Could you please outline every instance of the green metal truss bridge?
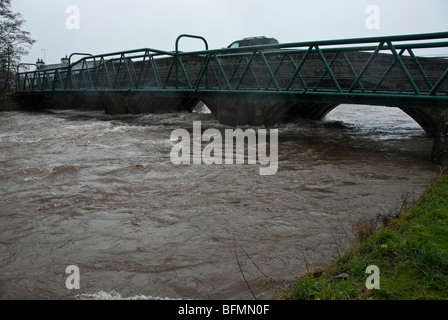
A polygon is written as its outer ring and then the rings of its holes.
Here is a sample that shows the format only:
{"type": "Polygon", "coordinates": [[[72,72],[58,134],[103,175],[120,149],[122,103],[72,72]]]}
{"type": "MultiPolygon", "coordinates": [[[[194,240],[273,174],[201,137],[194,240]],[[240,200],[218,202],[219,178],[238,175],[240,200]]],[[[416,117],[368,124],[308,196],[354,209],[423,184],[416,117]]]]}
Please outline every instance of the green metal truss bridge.
{"type": "Polygon", "coordinates": [[[81,54],[71,54],[69,66],[49,69],[18,72],[17,93],[100,92],[121,92],[169,97],[212,98],[229,96],[243,98],[256,95],[259,99],[280,99],[286,101],[342,103],[361,103],[413,107],[446,108],[448,99],[448,32],[429,34],[282,44],[214,50],[209,50],[206,40],[200,36],[182,35],[176,40],[176,50],[172,52],[150,49],[141,49],[97,55],[87,55],[72,63],[71,57],[81,54]],[[193,37],[204,41],[206,50],[194,52],[179,52],[179,40],[183,37],[193,37]],[[440,52],[441,47],[446,55],[435,55],[430,51],[440,52]]]}
{"type": "Polygon", "coordinates": [[[448,32],[438,33],[291,43],[210,50],[207,42],[203,37],[192,35],[180,35],[176,40],[174,52],[147,48],[96,55],[77,53],[71,55],[66,66],[51,68],[28,64],[19,65],[17,71],[16,97],[24,105],[31,106],[72,108],[87,105],[105,109],[109,113],[169,112],[187,110],[191,111],[199,101],[203,101],[221,123],[232,125],[272,125],[297,116],[319,120],[339,104],[361,104],[399,107],[417,121],[427,133],[435,137],[433,158],[442,163],[448,163],[448,144],[447,140],[448,114],[448,32]],[[179,42],[184,38],[193,38],[203,42],[206,50],[190,52],[179,51],[179,42]]]}

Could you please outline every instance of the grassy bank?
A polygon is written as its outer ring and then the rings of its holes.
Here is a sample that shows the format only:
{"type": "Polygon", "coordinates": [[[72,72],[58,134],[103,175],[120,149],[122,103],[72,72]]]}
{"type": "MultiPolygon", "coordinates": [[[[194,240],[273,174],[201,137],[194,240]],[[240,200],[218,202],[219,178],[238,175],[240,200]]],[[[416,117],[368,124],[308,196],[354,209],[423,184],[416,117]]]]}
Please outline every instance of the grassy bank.
{"type": "Polygon", "coordinates": [[[327,300],[354,299],[408,300],[421,299],[448,299],[448,174],[439,178],[415,204],[403,210],[398,218],[390,220],[384,228],[367,237],[361,236],[356,248],[337,259],[327,268],[311,272],[299,280],[284,294],[283,298],[290,299],[323,299],[327,300]],[[380,289],[366,289],[366,281],[371,274],[365,272],[368,265],[377,265],[380,271],[379,282],[380,289]],[[340,278],[335,276],[343,274],[340,278]]]}

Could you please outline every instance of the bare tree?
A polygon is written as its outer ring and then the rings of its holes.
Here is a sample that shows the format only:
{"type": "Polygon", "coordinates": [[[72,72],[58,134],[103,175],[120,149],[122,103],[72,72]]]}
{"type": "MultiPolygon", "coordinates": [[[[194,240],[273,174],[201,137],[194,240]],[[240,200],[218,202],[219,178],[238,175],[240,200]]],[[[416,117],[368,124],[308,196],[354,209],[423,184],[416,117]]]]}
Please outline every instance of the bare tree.
{"type": "Polygon", "coordinates": [[[0,0],[0,93],[3,93],[11,89],[14,76],[14,70],[20,61],[22,56],[28,53],[35,41],[31,37],[30,33],[22,29],[25,22],[20,13],[13,13],[11,7],[11,0],[0,0]]]}

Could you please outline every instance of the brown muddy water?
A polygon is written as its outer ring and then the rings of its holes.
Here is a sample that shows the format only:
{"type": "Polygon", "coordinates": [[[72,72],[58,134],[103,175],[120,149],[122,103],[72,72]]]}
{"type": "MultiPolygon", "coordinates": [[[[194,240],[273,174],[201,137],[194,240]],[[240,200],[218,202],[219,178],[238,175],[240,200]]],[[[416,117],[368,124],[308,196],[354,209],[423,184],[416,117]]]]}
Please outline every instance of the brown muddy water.
{"type": "Polygon", "coordinates": [[[348,248],[353,242],[353,226],[358,220],[374,218],[378,214],[397,210],[405,198],[420,196],[440,173],[439,166],[429,160],[432,142],[412,119],[398,109],[363,106],[339,106],[322,122],[307,122],[279,125],[279,169],[275,176],[259,176],[259,165],[172,165],[169,154],[174,144],[170,139],[171,131],[180,128],[191,130],[193,121],[201,121],[203,130],[209,128],[226,129],[207,112],[152,115],[108,116],[98,111],[1,112],[0,117],[0,299],[254,299],[249,287],[258,299],[271,299],[278,286],[301,275],[310,268],[328,263],[335,254],[348,248]],[[80,269],[80,290],[68,290],[66,268],[74,264],[80,269]],[[345,126],[326,126],[342,120],[345,126]]]}

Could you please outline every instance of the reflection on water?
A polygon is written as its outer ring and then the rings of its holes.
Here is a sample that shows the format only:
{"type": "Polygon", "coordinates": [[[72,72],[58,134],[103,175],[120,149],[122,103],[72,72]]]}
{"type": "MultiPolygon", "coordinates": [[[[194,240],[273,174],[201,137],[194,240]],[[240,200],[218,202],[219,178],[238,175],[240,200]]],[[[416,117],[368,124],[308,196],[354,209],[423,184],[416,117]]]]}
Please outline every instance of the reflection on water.
{"type": "Polygon", "coordinates": [[[275,176],[259,176],[259,165],[172,165],[169,156],[173,143],[169,140],[172,130],[179,128],[191,130],[193,121],[202,121],[203,130],[209,128],[226,129],[207,112],[154,115],[107,116],[97,111],[56,111],[44,113],[3,112],[0,118],[0,299],[91,299],[160,298],[181,299],[253,299],[248,284],[259,299],[272,297],[272,288],[285,280],[291,280],[304,273],[309,266],[328,263],[337,250],[345,250],[353,241],[352,227],[355,221],[399,208],[404,195],[420,195],[439,173],[438,165],[429,161],[432,142],[412,119],[399,110],[390,108],[341,106],[328,115],[324,122],[304,121],[300,123],[279,125],[279,170],[275,176]],[[81,290],[67,291],[65,268],[75,264],[80,268],[81,290]]]}

